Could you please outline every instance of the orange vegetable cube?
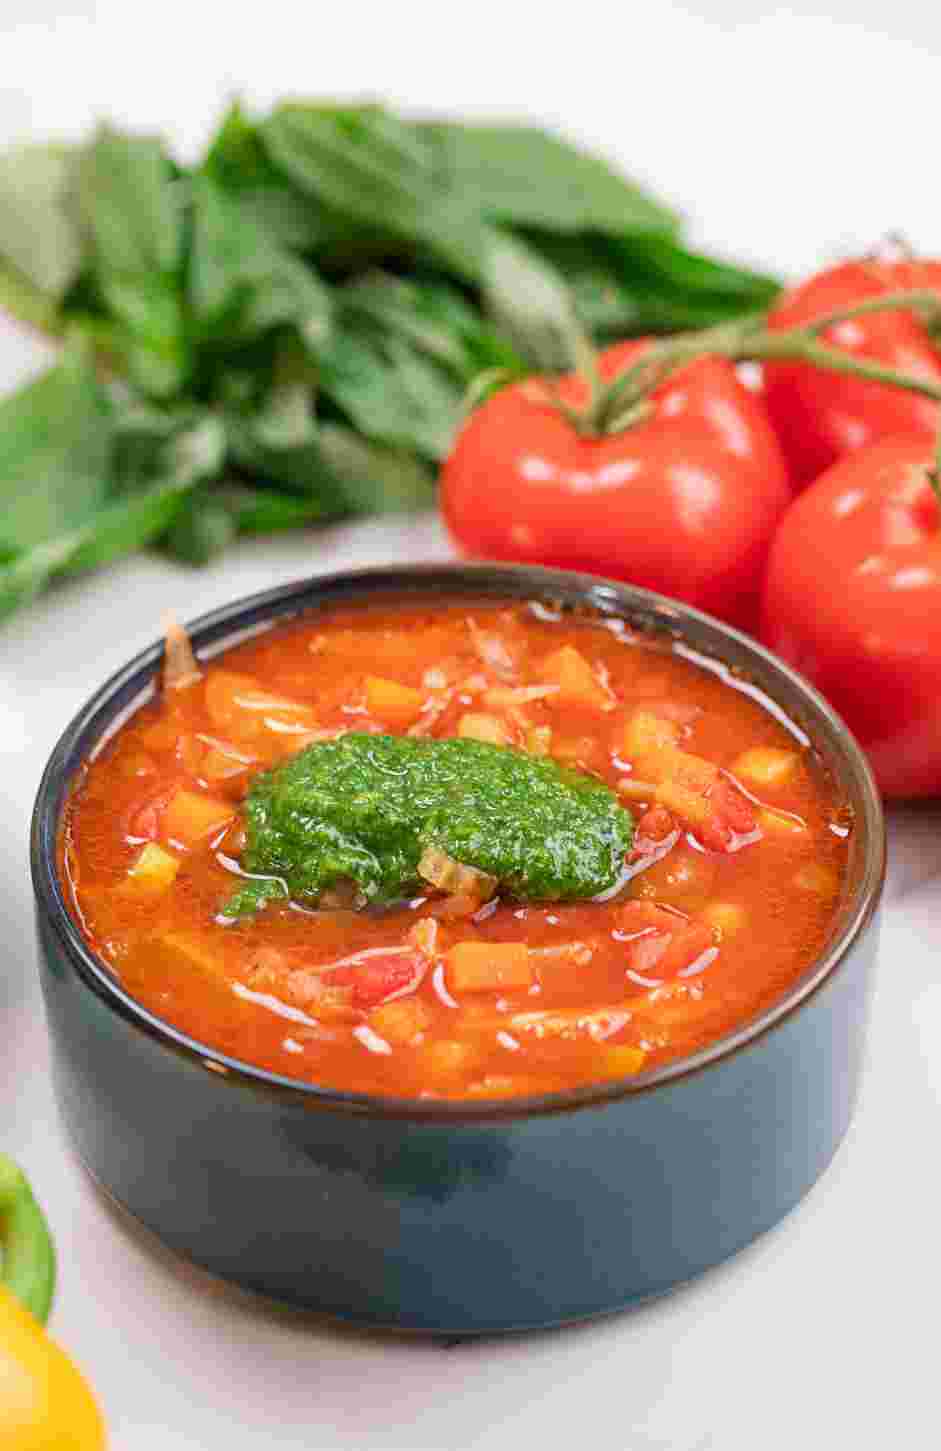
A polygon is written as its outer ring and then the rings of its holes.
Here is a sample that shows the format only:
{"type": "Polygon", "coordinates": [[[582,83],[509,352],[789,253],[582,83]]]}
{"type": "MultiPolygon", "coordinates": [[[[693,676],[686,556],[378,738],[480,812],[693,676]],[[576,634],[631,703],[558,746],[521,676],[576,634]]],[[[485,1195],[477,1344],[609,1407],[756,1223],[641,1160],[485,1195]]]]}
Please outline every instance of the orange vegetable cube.
{"type": "Polygon", "coordinates": [[[454,945],[447,954],[448,980],[450,987],[455,993],[493,991],[529,987],[535,979],[526,943],[506,943],[500,944],[467,941],[454,945]]]}
{"type": "Polygon", "coordinates": [[[613,1045],[602,1049],[600,1055],[600,1066],[604,1077],[618,1078],[637,1074],[642,1068],[647,1055],[641,1047],[628,1045],[613,1045]]]}
{"type": "Polygon", "coordinates": [[[573,646],[565,646],[550,654],[542,663],[541,673],[543,680],[559,685],[559,691],[549,702],[586,710],[608,711],[614,708],[616,701],[608,686],[598,677],[587,660],[573,646]]]}
{"type": "Polygon", "coordinates": [[[236,813],[232,803],[218,798],[205,795],[180,787],[171,797],[162,815],[159,832],[163,838],[186,848],[192,848],[224,828],[232,819],[236,813]]]}
{"type": "Polygon", "coordinates": [[[637,710],[632,714],[625,727],[622,739],[622,749],[629,759],[639,758],[675,745],[679,741],[681,732],[678,724],[646,710],[637,710]]]}
{"type": "Polygon", "coordinates": [[[798,762],[798,753],[770,747],[755,747],[744,751],[731,766],[731,773],[756,788],[767,789],[781,785],[793,775],[798,762]]]}
{"type": "Polygon", "coordinates": [[[305,737],[317,727],[317,719],[312,706],[267,692],[251,677],[220,669],[209,671],[205,686],[205,699],[207,710],[215,726],[228,737],[242,745],[256,746],[278,754],[285,754],[305,744],[305,737]]]}
{"type": "Polygon", "coordinates": [[[393,680],[371,675],[365,679],[365,703],[370,715],[385,724],[403,729],[412,724],[420,713],[426,698],[422,692],[393,680]]]}
{"type": "Polygon", "coordinates": [[[704,825],[712,814],[712,805],[707,797],[670,779],[657,785],[655,796],[658,803],[681,818],[686,824],[694,827],[704,825]]]}
{"type": "Polygon", "coordinates": [[[417,996],[389,1002],[374,1009],[369,1014],[368,1023],[373,1030],[390,1043],[403,1044],[411,1042],[428,1029],[432,1020],[431,1010],[417,996]]]}
{"type": "Polygon", "coordinates": [[[167,890],[176,878],[180,864],[179,860],[154,842],[148,842],[142,849],[129,871],[126,879],[117,889],[122,896],[142,897],[155,896],[167,890]]]}
{"type": "Polygon", "coordinates": [[[510,733],[505,724],[500,718],[486,713],[468,712],[461,716],[458,728],[458,735],[463,738],[472,739],[498,745],[510,744],[510,733]]]}

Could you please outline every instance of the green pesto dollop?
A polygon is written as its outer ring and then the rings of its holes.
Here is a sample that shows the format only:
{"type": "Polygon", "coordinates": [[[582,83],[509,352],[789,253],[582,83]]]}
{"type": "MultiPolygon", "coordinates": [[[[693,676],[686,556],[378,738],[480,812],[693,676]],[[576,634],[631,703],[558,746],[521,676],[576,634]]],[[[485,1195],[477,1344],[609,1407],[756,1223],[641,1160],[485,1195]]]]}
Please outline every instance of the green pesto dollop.
{"type": "Polygon", "coordinates": [[[518,750],[463,738],[427,739],[351,733],[334,741],[312,744],[287,763],[256,777],[243,806],[247,841],[241,864],[244,871],[274,880],[249,881],[222,909],[228,917],[249,913],[277,895],[313,902],[337,883],[354,881],[369,902],[384,903],[425,889],[417,867],[426,848],[438,848],[454,860],[495,877],[501,889],[521,899],[564,900],[592,897],[616,885],[632,843],[633,821],[604,782],[518,750]]]}

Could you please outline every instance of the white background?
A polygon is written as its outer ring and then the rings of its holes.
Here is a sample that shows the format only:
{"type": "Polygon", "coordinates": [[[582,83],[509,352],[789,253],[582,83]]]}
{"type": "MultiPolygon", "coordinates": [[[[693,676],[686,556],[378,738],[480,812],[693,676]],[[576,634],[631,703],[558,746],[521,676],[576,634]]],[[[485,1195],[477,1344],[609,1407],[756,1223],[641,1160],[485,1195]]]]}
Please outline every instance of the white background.
{"type": "MultiPolygon", "coordinates": [[[[261,1307],[186,1270],[111,1212],[68,1154],[50,1095],[45,1034],[35,974],[26,854],[27,819],[41,767],[62,727],[93,686],[154,635],[159,608],[171,603],[184,617],[279,580],[354,564],[447,557],[447,543],[433,521],[368,525],[245,545],[199,574],[150,558],[69,586],[0,629],[0,915],[8,948],[0,989],[0,1142],[26,1164],[51,1217],[62,1260],[54,1330],[84,1364],[104,1403],[116,1451],[238,1451],[266,1447],[327,1451],[497,1451],[539,1441],[549,1451],[586,1439],[604,1451],[776,1451],[797,1446],[937,1446],[937,1317],[941,1071],[941,809],[894,812],[889,900],[862,1103],[845,1148],[801,1210],[735,1261],[659,1303],[596,1326],[450,1349],[339,1330],[261,1307]]],[[[941,9],[922,0],[786,5],[762,15],[752,1],[550,8],[543,4],[254,4],[95,4],[0,0],[0,141],[49,133],[78,134],[100,114],[168,133],[185,154],[195,154],[232,93],[259,105],[286,91],[387,97],[418,110],[530,115],[606,151],[686,212],[695,241],[792,275],[900,228],[919,246],[941,254],[939,178],[941,9]]],[[[0,322],[0,387],[35,368],[43,350],[13,327],[0,322]]]]}

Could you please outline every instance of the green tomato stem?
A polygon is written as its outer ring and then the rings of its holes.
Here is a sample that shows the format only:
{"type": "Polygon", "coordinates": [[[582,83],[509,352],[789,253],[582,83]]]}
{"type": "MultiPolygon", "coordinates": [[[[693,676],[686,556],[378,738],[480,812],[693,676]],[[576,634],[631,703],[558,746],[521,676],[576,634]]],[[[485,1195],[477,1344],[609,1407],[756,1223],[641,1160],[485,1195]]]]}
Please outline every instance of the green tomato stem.
{"type": "Polygon", "coordinates": [[[41,1323],[45,1323],[52,1303],[55,1280],[55,1258],[52,1240],[45,1218],[22,1171],[7,1155],[0,1153],[0,1284],[10,1291],[41,1323]]]}
{"type": "Polygon", "coordinates": [[[581,431],[599,434],[618,431],[617,425],[674,371],[696,358],[708,355],[724,357],[731,361],[779,361],[796,362],[909,391],[941,402],[941,383],[895,370],[819,342],[819,333],[834,325],[866,314],[903,309],[917,312],[927,320],[941,319],[941,298],[930,292],[915,289],[890,293],[840,308],[810,323],[784,331],[769,330],[765,313],[697,332],[682,334],[655,344],[634,364],[604,389],[596,399],[589,426],[583,418],[581,431]]]}

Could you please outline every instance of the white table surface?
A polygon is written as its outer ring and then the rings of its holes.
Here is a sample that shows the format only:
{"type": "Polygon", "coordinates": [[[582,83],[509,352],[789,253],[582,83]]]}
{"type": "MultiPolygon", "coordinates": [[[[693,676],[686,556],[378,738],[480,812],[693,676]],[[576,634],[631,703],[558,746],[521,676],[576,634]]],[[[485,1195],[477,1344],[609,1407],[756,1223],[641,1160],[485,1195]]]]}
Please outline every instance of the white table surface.
{"type": "MultiPolygon", "coordinates": [[[[61,1256],[54,1331],[85,1365],[106,1410],[115,1451],[247,1451],[269,1446],[295,1451],[499,1451],[537,1442],[552,1451],[587,1437],[603,1451],[775,1451],[796,1446],[937,1446],[937,1300],[941,1179],[937,1171],[941,1096],[941,807],[892,812],[890,881],[867,1066],[857,1119],[834,1163],[802,1207],[756,1245],[691,1286],[633,1313],[581,1328],[446,1349],[331,1328],[303,1316],[277,1314],[185,1268],[110,1209],[69,1154],[50,1092],[46,1036],[36,976],[26,858],[28,817],[41,768],[62,727],[95,684],[155,635],[159,608],[171,603],[184,617],[278,581],[353,565],[449,557],[438,523],[425,519],[359,525],[243,545],[208,570],[195,573],[151,557],[70,585],[0,628],[0,915],[8,946],[0,987],[0,1144],[21,1158],[48,1210],[61,1256]]],[[[608,148],[692,213],[696,238],[792,273],[900,227],[925,247],[941,250],[934,154],[941,19],[936,8],[898,0],[887,19],[874,3],[793,4],[769,19],[746,0],[634,8],[551,20],[545,6],[476,4],[461,31],[455,10],[409,3],[351,16],[273,1],[250,16],[169,0],[145,23],[137,6],[4,0],[0,13],[5,91],[0,91],[0,140],[37,131],[79,132],[100,112],[164,129],[190,150],[200,143],[227,93],[382,93],[422,109],[527,113],[608,148]]],[[[30,373],[43,352],[15,329],[0,324],[0,388],[30,373]]]]}

